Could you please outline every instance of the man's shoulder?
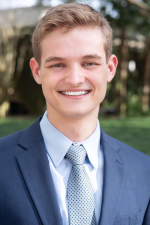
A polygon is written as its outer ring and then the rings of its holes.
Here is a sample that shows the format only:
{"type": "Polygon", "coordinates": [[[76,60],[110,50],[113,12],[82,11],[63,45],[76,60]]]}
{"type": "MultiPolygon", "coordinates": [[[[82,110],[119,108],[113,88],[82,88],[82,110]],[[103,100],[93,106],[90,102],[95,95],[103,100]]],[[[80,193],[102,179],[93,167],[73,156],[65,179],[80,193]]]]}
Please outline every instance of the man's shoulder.
{"type": "Polygon", "coordinates": [[[23,130],[16,132],[8,135],[4,137],[0,138],[0,153],[6,150],[8,150],[13,148],[18,144],[19,138],[20,138],[23,131],[23,130]]]}
{"type": "Polygon", "coordinates": [[[114,138],[110,136],[105,133],[104,132],[105,138],[109,144],[113,143],[113,145],[117,146],[118,150],[118,155],[124,159],[127,163],[127,164],[133,168],[137,169],[148,169],[149,173],[150,171],[150,156],[149,156],[142,152],[126,144],[121,141],[114,138]]]}
{"type": "Polygon", "coordinates": [[[40,132],[39,119],[41,118],[38,118],[32,125],[25,129],[8,135],[4,137],[0,138],[0,153],[1,153],[7,150],[14,149],[17,145],[18,147],[18,145],[21,139],[24,143],[26,143],[31,142],[32,138],[34,141],[37,133],[38,136],[40,132]]]}

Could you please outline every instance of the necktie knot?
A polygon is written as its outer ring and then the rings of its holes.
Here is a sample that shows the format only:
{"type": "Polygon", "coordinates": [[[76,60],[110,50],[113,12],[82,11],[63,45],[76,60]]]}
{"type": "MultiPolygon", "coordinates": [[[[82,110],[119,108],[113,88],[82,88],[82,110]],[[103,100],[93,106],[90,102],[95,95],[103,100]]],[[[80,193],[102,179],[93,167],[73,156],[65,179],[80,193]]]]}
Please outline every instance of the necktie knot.
{"type": "Polygon", "coordinates": [[[66,156],[73,165],[82,165],[84,163],[86,155],[86,151],[84,147],[82,146],[84,145],[80,145],[72,144],[70,148],[69,148],[67,153],[66,156]]]}

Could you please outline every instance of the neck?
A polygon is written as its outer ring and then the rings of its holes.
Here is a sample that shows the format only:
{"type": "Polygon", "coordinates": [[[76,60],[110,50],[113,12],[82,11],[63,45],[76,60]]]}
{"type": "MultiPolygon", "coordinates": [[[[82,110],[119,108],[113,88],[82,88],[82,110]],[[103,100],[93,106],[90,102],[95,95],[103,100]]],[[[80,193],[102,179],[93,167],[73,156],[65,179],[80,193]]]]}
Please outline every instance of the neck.
{"type": "Polygon", "coordinates": [[[81,118],[70,118],[62,117],[55,114],[57,113],[49,113],[48,111],[48,118],[52,125],[62,133],[69,139],[74,142],[80,142],[88,138],[94,131],[97,125],[98,109],[96,112],[92,113],[90,114],[92,115],[85,116],[81,118]]]}

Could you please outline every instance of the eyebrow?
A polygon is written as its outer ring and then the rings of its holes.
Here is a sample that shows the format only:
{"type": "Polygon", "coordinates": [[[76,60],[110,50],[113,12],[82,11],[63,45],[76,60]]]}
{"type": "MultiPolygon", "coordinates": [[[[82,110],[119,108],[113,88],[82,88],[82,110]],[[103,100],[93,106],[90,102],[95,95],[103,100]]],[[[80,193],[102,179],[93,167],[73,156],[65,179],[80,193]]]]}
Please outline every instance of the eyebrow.
{"type": "Polygon", "coordinates": [[[53,61],[64,61],[65,59],[66,58],[58,57],[53,56],[55,57],[51,56],[49,57],[45,60],[45,63],[53,61]]]}
{"type": "MultiPolygon", "coordinates": [[[[67,58],[53,56],[49,56],[45,61],[45,63],[46,63],[54,61],[65,61],[66,59],[67,58]]],[[[102,58],[102,57],[96,54],[92,54],[90,55],[86,55],[81,58],[84,59],[96,59],[101,60],[102,58]]]]}
{"type": "Polygon", "coordinates": [[[86,55],[81,58],[86,59],[96,59],[101,60],[102,58],[102,57],[96,54],[91,54],[93,55],[86,55]]]}

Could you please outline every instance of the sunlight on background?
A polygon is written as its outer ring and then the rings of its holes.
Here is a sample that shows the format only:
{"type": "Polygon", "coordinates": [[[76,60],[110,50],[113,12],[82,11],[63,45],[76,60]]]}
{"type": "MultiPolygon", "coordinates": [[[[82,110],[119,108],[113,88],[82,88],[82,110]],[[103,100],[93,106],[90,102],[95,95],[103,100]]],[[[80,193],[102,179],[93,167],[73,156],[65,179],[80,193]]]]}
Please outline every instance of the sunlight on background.
{"type": "Polygon", "coordinates": [[[0,0],[0,7],[1,9],[14,8],[28,7],[32,6],[36,4],[37,0],[27,0],[23,1],[13,0],[4,0],[6,1],[0,0]]]}
{"type": "MultiPolygon", "coordinates": [[[[29,7],[33,6],[38,3],[38,0],[28,0],[24,1],[16,0],[4,0],[6,1],[0,0],[0,7],[1,9],[16,8],[29,7]]],[[[88,4],[92,7],[96,9],[98,9],[99,8],[101,4],[100,1],[96,0],[88,1],[90,0],[80,0],[76,1],[76,2],[84,4],[88,4]]],[[[60,4],[62,4],[65,2],[62,0],[54,0],[48,1],[50,0],[45,0],[44,2],[43,0],[43,5],[49,5],[53,7],[60,4]]]]}

